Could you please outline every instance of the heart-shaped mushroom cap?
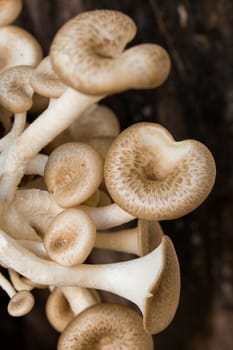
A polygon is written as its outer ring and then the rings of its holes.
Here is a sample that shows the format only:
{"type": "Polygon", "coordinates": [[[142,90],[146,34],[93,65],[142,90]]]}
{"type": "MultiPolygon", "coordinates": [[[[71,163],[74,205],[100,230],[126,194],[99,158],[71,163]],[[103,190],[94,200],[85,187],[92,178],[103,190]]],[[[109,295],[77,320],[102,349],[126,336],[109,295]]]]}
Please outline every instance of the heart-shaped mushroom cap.
{"type": "Polygon", "coordinates": [[[122,132],[115,140],[112,144],[108,152],[105,162],[104,176],[107,188],[111,196],[116,203],[125,210],[136,217],[148,220],[164,220],[177,218],[187,214],[196,208],[203,202],[210,192],[213,186],[215,179],[215,163],[212,155],[206,146],[195,140],[185,140],[180,142],[176,142],[170,133],[164,128],[158,124],[152,123],[139,123],[133,125],[122,132]]]}

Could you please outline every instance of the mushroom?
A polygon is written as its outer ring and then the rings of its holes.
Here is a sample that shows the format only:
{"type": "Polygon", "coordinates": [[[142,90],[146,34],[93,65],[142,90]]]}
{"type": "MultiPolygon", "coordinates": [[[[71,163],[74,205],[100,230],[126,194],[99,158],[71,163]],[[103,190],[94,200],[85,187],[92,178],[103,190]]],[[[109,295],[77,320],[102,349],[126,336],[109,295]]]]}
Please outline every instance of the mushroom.
{"type": "Polygon", "coordinates": [[[84,211],[76,209],[66,209],[52,219],[44,235],[44,244],[50,258],[54,261],[65,266],[71,266],[79,264],[85,261],[87,257],[90,253],[95,243],[96,235],[96,227],[91,219],[84,211]]]}
{"type": "Polygon", "coordinates": [[[58,31],[51,45],[50,56],[53,68],[57,74],[67,86],[65,92],[50,105],[21,135],[14,146],[15,159],[14,164],[10,158],[6,160],[7,167],[11,166],[12,172],[15,176],[6,185],[5,174],[1,179],[0,188],[4,187],[6,195],[1,195],[2,200],[11,200],[15,190],[21,179],[17,172],[18,167],[25,169],[29,161],[46,145],[56,136],[64,130],[90,106],[109,94],[122,91],[131,88],[145,88],[156,87],[166,79],[170,69],[170,60],[165,50],[156,45],[140,45],[121,53],[125,46],[133,37],[135,33],[135,25],[129,17],[117,11],[103,10],[97,10],[82,14],[69,21],[58,31]],[[73,79],[70,75],[70,69],[72,65],[72,72],[77,71],[81,72],[87,63],[88,71],[84,69],[85,81],[89,82],[82,90],[82,84],[77,84],[77,75],[72,73],[73,79]],[[89,86],[90,78],[96,77],[96,83],[92,82],[93,88],[89,86]],[[68,63],[64,57],[70,57],[68,63]],[[99,73],[103,78],[99,82],[99,73]],[[61,116],[58,121],[57,115],[61,116]],[[94,48],[91,47],[95,42],[94,48]],[[10,194],[7,197],[8,190],[10,194]]]}
{"type": "Polygon", "coordinates": [[[39,63],[42,58],[42,51],[41,47],[35,38],[29,33],[25,30],[19,27],[11,25],[7,25],[9,26],[0,27],[0,72],[14,66],[22,65],[26,65],[34,67],[39,63]]]}
{"type": "Polygon", "coordinates": [[[17,18],[21,11],[23,6],[22,0],[1,0],[0,3],[0,27],[5,26],[11,23],[17,18]]]}
{"type": "Polygon", "coordinates": [[[0,287],[7,293],[10,298],[7,309],[9,314],[12,316],[17,317],[23,316],[28,313],[30,312],[34,305],[34,298],[30,291],[26,290],[22,290],[18,292],[17,292],[9,281],[0,272],[0,287]]]}
{"type": "Polygon", "coordinates": [[[82,116],[72,123],[68,128],[70,132],[72,139],[76,141],[84,140],[90,140],[97,137],[110,137],[115,138],[120,132],[120,127],[118,119],[115,113],[108,107],[104,105],[98,104],[94,104],[87,109],[82,115],[82,116]]]}
{"type": "Polygon", "coordinates": [[[151,335],[147,334],[143,328],[142,318],[137,311],[127,306],[119,304],[101,303],[88,308],[72,320],[64,330],[61,335],[58,342],[58,350],[63,350],[67,349],[74,350],[86,350],[90,349],[95,350],[109,349],[116,350],[153,350],[153,340],[151,335]]]}
{"type": "Polygon", "coordinates": [[[62,145],[55,149],[49,156],[45,168],[44,175],[44,179],[48,189],[53,195],[58,205],[65,208],[80,204],[85,201],[96,192],[103,178],[103,161],[97,152],[90,146],[84,143],[78,142],[71,142],[62,145]]]}
{"type": "Polygon", "coordinates": [[[100,297],[97,291],[90,289],[79,287],[57,287],[52,291],[47,299],[46,306],[46,315],[50,323],[58,332],[62,332],[72,319],[77,315],[87,308],[100,302],[100,297]]]}
{"type": "Polygon", "coordinates": [[[2,151],[21,134],[25,127],[26,121],[26,112],[31,108],[32,104],[32,100],[33,90],[30,83],[33,68],[29,66],[16,66],[4,71],[0,75],[0,104],[6,109],[11,112],[15,114],[14,119],[14,123],[11,131],[4,137],[0,139],[0,151],[2,151]]]}
{"type": "Polygon", "coordinates": [[[161,220],[174,219],[183,216],[187,214],[199,206],[206,198],[210,192],[214,184],[216,171],[213,156],[206,146],[195,140],[187,140],[176,142],[170,133],[159,124],[145,122],[132,125],[121,133],[112,144],[108,152],[105,162],[104,175],[106,186],[114,202],[131,214],[139,218],[150,220],[161,220]]]}
{"type": "Polygon", "coordinates": [[[143,314],[143,322],[145,330],[149,333],[154,334],[160,332],[168,326],[174,317],[179,302],[180,286],[180,276],[179,265],[174,247],[168,236],[163,236],[161,244],[150,253],[144,256],[128,261],[109,264],[95,265],[82,264],[76,267],[64,267],[53,262],[42,259],[32,253],[21,246],[19,242],[7,235],[4,231],[0,230],[0,263],[15,270],[22,275],[36,283],[57,286],[75,286],[105,290],[112,292],[129,300],[136,304],[143,314]],[[30,260],[30,266],[27,264],[30,260]]]}

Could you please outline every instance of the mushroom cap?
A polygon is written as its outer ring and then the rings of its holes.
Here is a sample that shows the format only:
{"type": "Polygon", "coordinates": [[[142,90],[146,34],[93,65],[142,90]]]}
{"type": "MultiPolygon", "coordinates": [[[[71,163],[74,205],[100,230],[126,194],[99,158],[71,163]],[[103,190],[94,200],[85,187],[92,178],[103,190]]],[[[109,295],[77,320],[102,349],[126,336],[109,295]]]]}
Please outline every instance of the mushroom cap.
{"type": "Polygon", "coordinates": [[[153,341],[151,336],[144,331],[141,317],[138,312],[126,306],[119,304],[113,304],[101,303],[88,308],[73,319],[60,336],[58,343],[58,350],[70,349],[71,350],[99,350],[103,349],[120,350],[153,350],[153,341]]]}
{"type": "Polygon", "coordinates": [[[17,18],[21,11],[23,6],[23,4],[22,0],[0,0],[0,26],[5,26],[11,23],[17,18]]]}
{"type": "Polygon", "coordinates": [[[28,291],[26,290],[22,290],[18,292],[11,298],[9,303],[8,304],[8,312],[11,316],[18,317],[23,316],[28,313],[30,312],[34,305],[34,298],[32,294],[28,291]]]}
{"type": "Polygon", "coordinates": [[[138,221],[137,228],[137,238],[138,242],[139,254],[141,256],[143,256],[149,253],[159,245],[163,236],[163,231],[159,222],[155,221],[151,221],[139,219],[138,221]]]}
{"type": "Polygon", "coordinates": [[[1,49],[0,56],[0,72],[11,67],[22,65],[26,65],[34,67],[41,61],[42,57],[42,51],[41,47],[36,39],[29,33],[23,29],[16,26],[9,25],[4,27],[0,28],[0,45],[1,49]]]}
{"type": "Polygon", "coordinates": [[[99,154],[89,145],[79,142],[71,142],[62,145],[55,149],[49,156],[46,164],[44,176],[45,182],[48,188],[49,192],[53,193],[54,198],[59,205],[63,207],[71,207],[80,204],[92,196],[92,194],[96,192],[103,178],[103,161],[99,154]]]}
{"type": "Polygon", "coordinates": [[[145,331],[151,334],[156,334],[162,331],[170,324],[174,317],[179,303],[180,293],[180,273],[179,264],[175,250],[172,242],[168,236],[163,236],[167,239],[165,241],[166,249],[166,255],[164,263],[165,265],[160,281],[155,281],[148,292],[150,296],[144,300],[143,321],[145,331]]]}
{"type": "Polygon", "coordinates": [[[34,91],[30,83],[33,70],[32,66],[15,66],[17,67],[12,67],[0,73],[0,103],[3,107],[12,112],[17,113],[22,113],[30,109],[32,105],[32,98],[34,91]]]}
{"type": "Polygon", "coordinates": [[[109,107],[102,105],[98,104],[94,104],[87,109],[78,119],[74,121],[69,128],[72,136],[74,140],[81,140],[90,139],[98,137],[116,137],[120,132],[120,127],[118,119],[116,115],[109,107]]]}
{"type": "Polygon", "coordinates": [[[67,85],[86,94],[97,95],[102,95],[114,93],[129,89],[148,88],[159,86],[166,79],[170,69],[170,60],[168,55],[164,49],[157,45],[139,45],[125,51],[123,51],[127,43],[132,40],[136,32],[136,27],[132,19],[120,12],[109,10],[96,10],[83,13],[70,20],[58,31],[52,43],[50,52],[51,62],[55,71],[67,85]]]}
{"type": "Polygon", "coordinates": [[[44,244],[50,258],[59,264],[66,266],[71,266],[83,263],[91,251],[95,243],[96,237],[96,226],[88,214],[79,209],[67,209],[56,215],[50,223],[44,237],[44,244]]]}
{"type": "Polygon", "coordinates": [[[53,328],[59,332],[62,332],[67,325],[74,317],[75,316],[71,309],[69,304],[62,291],[60,288],[55,288],[49,295],[46,302],[46,306],[45,309],[47,318],[49,322],[53,327],[53,328]]]}
{"type": "Polygon", "coordinates": [[[39,95],[44,96],[50,98],[57,98],[63,94],[66,88],[66,87],[54,71],[50,62],[50,59],[47,55],[40,63],[35,69],[32,76],[31,83],[33,87],[33,88],[39,95]]]}
{"type": "Polygon", "coordinates": [[[115,140],[112,144],[108,152],[105,162],[104,175],[106,186],[113,200],[122,208],[136,217],[148,220],[164,220],[177,218],[187,214],[196,208],[203,202],[210,192],[214,184],[216,171],[213,156],[206,146],[195,140],[187,140],[176,142],[168,131],[158,124],[152,123],[137,123],[123,131],[115,140]]]}

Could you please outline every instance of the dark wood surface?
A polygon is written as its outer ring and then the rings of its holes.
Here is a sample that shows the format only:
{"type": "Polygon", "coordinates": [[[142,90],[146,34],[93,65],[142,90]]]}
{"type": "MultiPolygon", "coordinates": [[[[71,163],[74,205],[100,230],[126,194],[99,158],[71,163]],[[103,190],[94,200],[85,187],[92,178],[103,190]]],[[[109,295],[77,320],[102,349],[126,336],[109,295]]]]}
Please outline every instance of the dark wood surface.
{"type": "MultiPolygon", "coordinates": [[[[88,9],[109,8],[120,10],[130,15],[137,22],[138,32],[134,43],[151,42],[162,44],[171,55],[173,68],[168,80],[160,89],[144,91],[130,91],[107,98],[105,102],[112,107],[119,116],[122,129],[131,124],[140,121],[150,121],[162,123],[178,140],[186,138],[194,138],[205,143],[213,153],[217,167],[217,178],[213,192],[200,208],[183,218],[162,223],[164,230],[174,241],[180,261],[182,277],[182,289],[180,305],[175,319],[166,331],[155,337],[155,349],[162,350],[174,349],[185,350],[231,350],[233,342],[232,335],[233,315],[232,252],[233,242],[233,181],[232,174],[233,154],[232,150],[233,146],[232,136],[233,130],[233,47],[232,43],[233,31],[233,4],[231,0],[192,0],[151,1],[133,0],[105,1],[25,0],[23,12],[16,23],[30,31],[40,42],[46,55],[56,31],[65,21],[80,12],[88,9]]],[[[47,349],[51,350],[56,348],[57,335],[47,323],[44,314],[45,291],[36,291],[36,309],[29,315],[20,319],[14,319],[7,315],[5,308],[6,297],[1,291],[0,316],[0,332],[4,339],[4,343],[10,350],[16,343],[20,345],[20,349],[47,349]]]]}

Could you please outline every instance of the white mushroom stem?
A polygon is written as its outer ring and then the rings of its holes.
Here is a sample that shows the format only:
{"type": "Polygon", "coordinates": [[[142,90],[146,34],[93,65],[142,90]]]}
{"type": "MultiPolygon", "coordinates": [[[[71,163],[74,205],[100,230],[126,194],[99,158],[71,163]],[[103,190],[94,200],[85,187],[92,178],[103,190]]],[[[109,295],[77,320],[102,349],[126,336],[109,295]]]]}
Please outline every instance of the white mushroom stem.
{"type": "Polygon", "coordinates": [[[15,240],[10,237],[4,232],[0,230],[0,259],[1,263],[15,270],[22,275],[36,283],[55,286],[77,286],[105,290],[119,295],[133,302],[143,311],[145,299],[152,297],[150,290],[154,285],[160,281],[164,268],[164,261],[166,254],[168,236],[164,236],[161,243],[157,248],[147,255],[130,261],[108,264],[93,265],[83,264],[76,267],[64,267],[50,261],[45,260],[38,257],[24,248],[15,240]]]}
{"type": "Polygon", "coordinates": [[[30,175],[37,175],[44,176],[44,171],[46,163],[48,159],[48,156],[44,154],[38,153],[35,157],[30,160],[26,168],[25,173],[25,174],[30,175]]]}
{"type": "Polygon", "coordinates": [[[0,272],[0,287],[7,293],[10,298],[14,296],[16,292],[13,286],[7,278],[0,272]]]}
{"type": "Polygon", "coordinates": [[[26,121],[26,113],[16,113],[14,117],[14,122],[11,130],[10,131],[10,132],[0,139],[0,152],[1,152],[8,146],[12,143],[12,141],[16,139],[23,131],[25,127],[26,121]]]}
{"type": "Polygon", "coordinates": [[[122,230],[118,232],[98,232],[96,236],[95,248],[110,249],[115,251],[131,253],[131,254],[140,255],[139,252],[137,233],[137,228],[130,228],[132,229],[128,229],[122,230]]]}
{"type": "Polygon", "coordinates": [[[91,96],[85,95],[76,91],[71,88],[67,88],[63,95],[59,98],[53,101],[51,105],[31,124],[29,126],[9,149],[5,155],[4,164],[4,171],[0,183],[0,199],[9,201],[13,199],[17,187],[24,173],[28,163],[45,146],[64,130],[91,105],[99,101],[104,96],[91,96]]]}
{"type": "MultiPolygon", "coordinates": [[[[43,232],[47,225],[53,217],[63,211],[64,209],[57,205],[54,199],[52,194],[38,189],[29,189],[25,190],[17,190],[15,201],[11,205],[16,211],[26,218],[33,227],[37,227],[43,232]]],[[[111,204],[104,207],[91,207],[82,205],[77,207],[84,210],[91,218],[94,222],[98,230],[105,230],[117,226],[124,224],[135,219],[135,217],[129,214],[118,206],[117,204],[111,204]]]]}
{"type": "Polygon", "coordinates": [[[100,298],[98,295],[98,293],[88,289],[80,287],[61,287],[61,290],[69,304],[71,309],[75,316],[76,315],[80,313],[88,307],[89,307],[100,302],[100,298]]]}
{"type": "Polygon", "coordinates": [[[104,207],[90,207],[82,205],[79,206],[79,208],[83,209],[92,219],[95,223],[97,228],[97,230],[106,230],[129,222],[135,219],[135,217],[119,207],[117,204],[113,203],[104,207]]]}

